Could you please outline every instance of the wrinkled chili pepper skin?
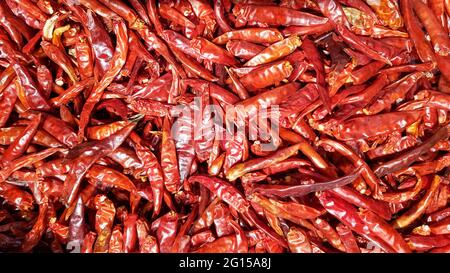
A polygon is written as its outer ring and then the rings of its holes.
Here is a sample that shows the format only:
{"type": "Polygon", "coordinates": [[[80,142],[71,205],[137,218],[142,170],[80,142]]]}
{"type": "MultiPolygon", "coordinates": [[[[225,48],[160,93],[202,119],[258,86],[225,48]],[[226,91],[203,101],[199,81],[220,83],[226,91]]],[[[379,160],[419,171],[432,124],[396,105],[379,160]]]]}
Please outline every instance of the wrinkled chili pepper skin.
{"type": "Polygon", "coordinates": [[[97,210],[95,217],[95,229],[98,235],[94,244],[93,252],[97,253],[108,252],[109,248],[110,240],[112,233],[112,227],[114,218],[116,211],[114,206],[112,202],[106,196],[102,195],[97,195],[94,200],[95,207],[97,210]]]}
{"type": "Polygon", "coordinates": [[[203,38],[196,38],[191,40],[189,44],[199,56],[199,57],[203,59],[207,59],[215,63],[226,65],[233,65],[237,64],[237,60],[235,60],[233,56],[227,51],[203,38]]]}
{"type": "Polygon", "coordinates": [[[293,35],[279,42],[277,42],[268,47],[259,53],[243,65],[246,66],[255,66],[267,63],[276,60],[293,52],[297,47],[301,45],[301,40],[295,35],[293,35]]]}
{"type": "Polygon", "coordinates": [[[13,63],[13,68],[16,73],[21,85],[25,92],[26,100],[29,106],[33,109],[46,111],[50,109],[50,107],[48,103],[44,97],[41,90],[38,89],[34,81],[27,70],[24,66],[18,63],[13,63]]]}
{"type": "Polygon", "coordinates": [[[41,43],[41,47],[42,47],[45,53],[50,59],[56,63],[67,73],[69,77],[73,82],[77,82],[78,78],[72,65],[71,62],[64,53],[60,51],[61,50],[52,44],[46,41],[42,41],[41,43]]]}
{"type": "Polygon", "coordinates": [[[247,24],[261,23],[276,26],[282,25],[286,26],[293,25],[304,26],[319,25],[327,22],[326,18],[315,16],[315,15],[282,7],[258,5],[247,5],[236,5],[233,9],[233,13],[237,18],[236,27],[241,27],[247,24]]]}
{"type": "Polygon", "coordinates": [[[225,44],[231,40],[236,40],[247,41],[255,43],[269,43],[271,44],[283,40],[283,36],[277,29],[261,28],[247,28],[240,30],[234,30],[228,31],[213,40],[214,43],[219,44],[225,44]]]}
{"type": "Polygon", "coordinates": [[[164,119],[162,140],[161,153],[161,166],[163,171],[164,179],[164,184],[166,188],[169,192],[174,192],[178,189],[180,182],[180,175],[177,162],[175,150],[176,150],[175,144],[172,138],[171,133],[169,130],[169,123],[168,119],[164,119]]]}
{"type": "Polygon", "coordinates": [[[438,187],[441,182],[441,177],[440,179],[437,175],[433,180],[429,188],[423,198],[407,211],[398,218],[395,220],[394,225],[395,228],[402,228],[407,226],[410,224],[424,213],[424,211],[429,204],[432,196],[434,194],[438,187]]]}
{"type": "Polygon", "coordinates": [[[102,78],[102,80],[96,85],[95,85],[83,107],[80,117],[80,129],[78,133],[79,137],[80,138],[84,137],[84,131],[87,125],[89,118],[89,116],[95,105],[100,99],[102,95],[104,90],[118,73],[124,64],[128,51],[128,40],[127,29],[124,22],[119,22],[114,25],[117,38],[116,50],[111,60],[111,66],[102,78]]]}
{"type": "Polygon", "coordinates": [[[66,206],[72,203],[78,190],[82,178],[87,172],[90,167],[103,155],[111,153],[120,146],[128,135],[129,135],[136,124],[132,121],[131,123],[116,133],[105,139],[95,142],[85,143],[87,144],[78,147],[78,149],[72,150],[73,154],[68,154],[67,159],[77,163],[72,163],[74,167],[70,169],[67,180],[64,185],[63,195],[66,200],[66,206]]]}
{"type": "Polygon", "coordinates": [[[36,115],[29,124],[23,131],[8,147],[5,151],[2,156],[1,164],[8,164],[12,160],[16,159],[24,153],[36,133],[41,121],[41,115],[36,115]]]}
{"type": "Polygon", "coordinates": [[[449,117],[450,105],[450,48],[449,29],[450,1],[446,0],[280,0],[182,0],[178,1],[120,0],[6,0],[0,2],[0,213],[0,252],[153,253],[338,253],[439,253],[450,252],[450,223],[448,172],[450,165],[449,117]]]}
{"type": "Polygon", "coordinates": [[[287,61],[279,61],[258,67],[254,70],[242,77],[240,79],[243,85],[249,90],[253,91],[267,87],[274,84],[277,84],[283,80],[291,75],[293,68],[291,64],[287,61]]]}

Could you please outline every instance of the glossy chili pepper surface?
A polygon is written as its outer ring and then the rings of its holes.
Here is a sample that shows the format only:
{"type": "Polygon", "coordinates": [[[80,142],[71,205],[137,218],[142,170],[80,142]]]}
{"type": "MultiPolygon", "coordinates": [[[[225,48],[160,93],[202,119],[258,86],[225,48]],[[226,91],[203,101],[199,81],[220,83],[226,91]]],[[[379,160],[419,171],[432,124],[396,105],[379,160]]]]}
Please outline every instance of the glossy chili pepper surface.
{"type": "Polygon", "coordinates": [[[321,253],[325,252],[368,253],[450,252],[450,247],[450,141],[449,137],[450,103],[450,1],[446,0],[180,0],[176,1],[162,0],[0,0],[0,252],[163,253],[321,253]]]}

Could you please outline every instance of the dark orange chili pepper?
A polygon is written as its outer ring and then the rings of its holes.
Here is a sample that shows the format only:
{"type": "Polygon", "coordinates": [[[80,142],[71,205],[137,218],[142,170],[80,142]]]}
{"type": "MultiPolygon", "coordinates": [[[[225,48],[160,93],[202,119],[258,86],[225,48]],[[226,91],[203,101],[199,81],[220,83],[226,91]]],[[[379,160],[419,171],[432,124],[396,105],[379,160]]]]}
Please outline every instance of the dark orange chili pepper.
{"type": "Polygon", "coordinates": [[[263,0],[191,0],[169,1],[137,0],[61,0],[0,0],[0,200],[5,203],[0,210],[0,252],[99,252],[182,253],[195,252],[272,253],[293,252],[312,253],[335,252],[361,253],[380,252],[449,252],[449,188],[446,168],[450,166],[449,116],[450,104],[449,28],[450,0],[370,0],[263,0]]]}

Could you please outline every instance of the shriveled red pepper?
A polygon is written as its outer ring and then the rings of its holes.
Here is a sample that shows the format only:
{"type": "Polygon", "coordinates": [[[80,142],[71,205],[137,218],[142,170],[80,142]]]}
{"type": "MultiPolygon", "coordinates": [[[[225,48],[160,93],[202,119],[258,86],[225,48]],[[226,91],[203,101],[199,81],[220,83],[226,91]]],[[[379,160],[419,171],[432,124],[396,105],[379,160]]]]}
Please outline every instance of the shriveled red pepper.
{"type": "Polygon", "coordinates": [[[128,49],[128,41],[127,28],[123,22],[118,22],[114,24],[115,32],[117,36],[116,50],[111,60],[111,67],[107,70],[99,83],[95,85],[93,89],[90,93],[89,97],[86,102],[83,106],[83,109],[80,115],[80,128],[78,133],[79,137],[84,137],[84,131],[88,123],[90,115],[96,103],[98,103],[106,87],[111,83],[113,79],[120,71],[125,62],[126,57],[128,49]]]}
{"type": "Polygon", "coordinates": [[[146,0],[62,0],[0,0],[0,198],[4,205],[0,210],[0,252],[101,252],[180,253],[231,252],[235,253],[332,252],[364,253],[381,252],[449,252],[449,188],[446,170],[450,165],[448,122],[450,106],[449,26],[450,0],[413,1],[409,0],[281,0],[160,1],[146,0]]]}

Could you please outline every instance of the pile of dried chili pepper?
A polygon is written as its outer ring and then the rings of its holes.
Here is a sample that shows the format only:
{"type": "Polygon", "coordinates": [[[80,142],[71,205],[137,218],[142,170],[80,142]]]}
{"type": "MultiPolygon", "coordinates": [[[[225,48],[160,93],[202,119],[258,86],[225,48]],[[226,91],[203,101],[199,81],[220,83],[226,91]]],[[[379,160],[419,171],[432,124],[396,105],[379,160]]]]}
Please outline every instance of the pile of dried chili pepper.
{"type": "Polygon", "coordinates": [[[228,252],[249,253],[297,252],[310,253],[333,252],[365,253],[372,252],[450,252],[450,147],[448,114],[450,110],[450,0],[184,0],[3,0],[0,6],[0,252],[141,252],[145,253],[228,252]],[[253,124],[266,134],[248,135],[253,124]],[[277,118],[265,123],[253,122],[274,114],[277,118]],[[215,125],[219,116],[231,131],[215,125]]]}

